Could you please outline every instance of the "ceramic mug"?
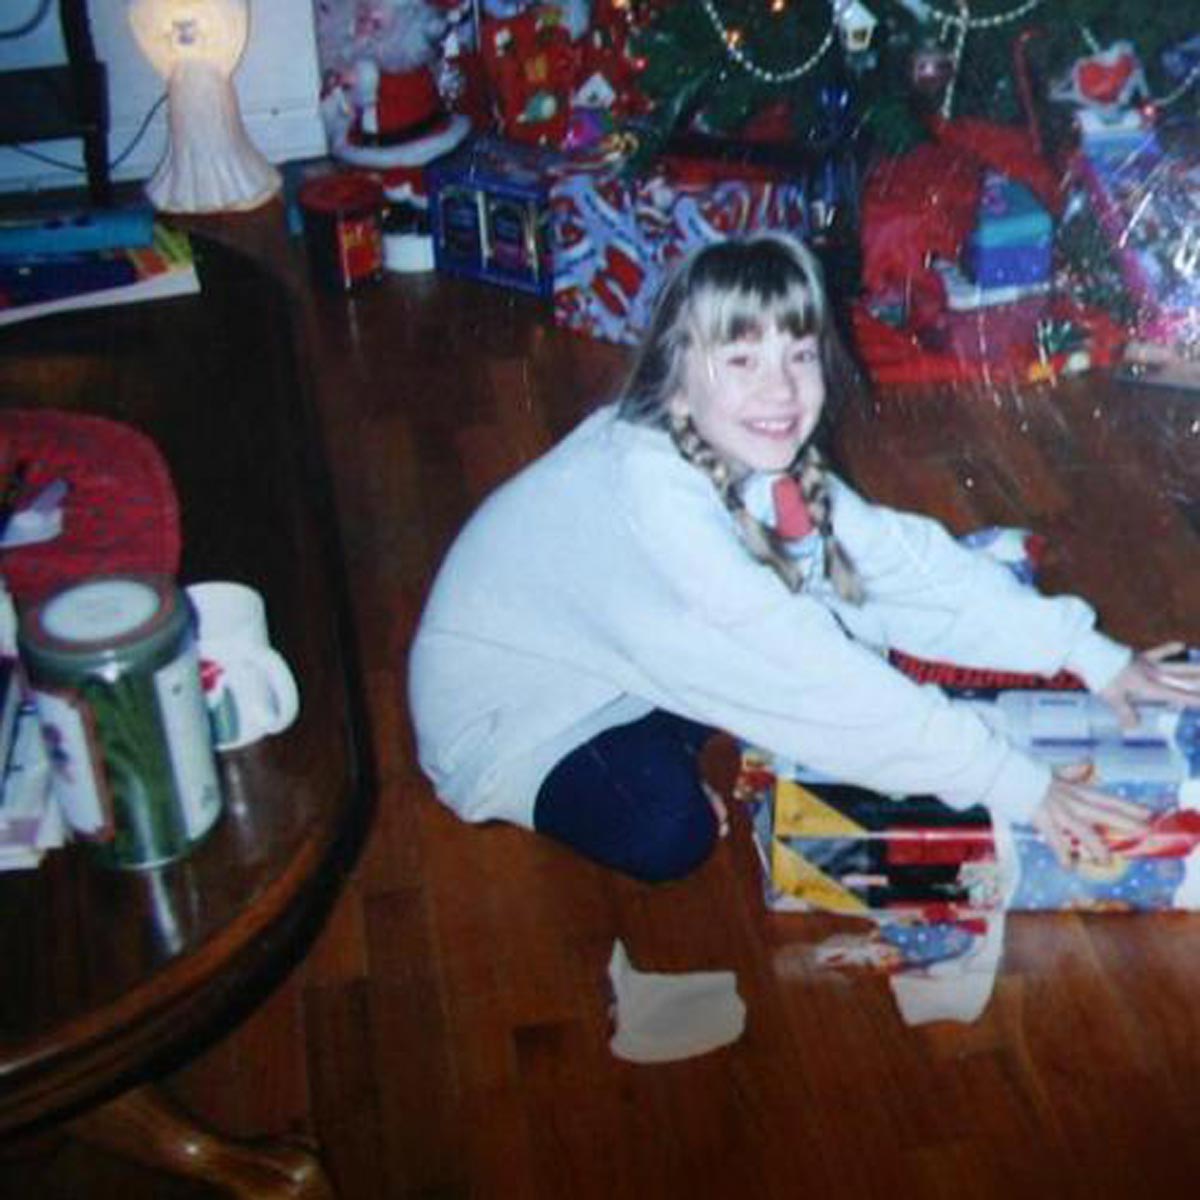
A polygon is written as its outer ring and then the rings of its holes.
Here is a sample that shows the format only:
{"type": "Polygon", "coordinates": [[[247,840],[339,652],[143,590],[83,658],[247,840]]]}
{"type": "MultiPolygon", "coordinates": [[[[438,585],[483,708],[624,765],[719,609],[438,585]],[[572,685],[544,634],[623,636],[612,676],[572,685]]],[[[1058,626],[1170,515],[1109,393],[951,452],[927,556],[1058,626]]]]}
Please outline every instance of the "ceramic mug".
{"type": "Polygon", "coordinates": [[[288,664],[270,644],[264,600],[252,587],[234,582],[203,582],[185,589],[196,614],[201,679],[215,744],[220,749],[235,749],[286,729],[297,717],[299,706],[298,688],[288,664]]]}

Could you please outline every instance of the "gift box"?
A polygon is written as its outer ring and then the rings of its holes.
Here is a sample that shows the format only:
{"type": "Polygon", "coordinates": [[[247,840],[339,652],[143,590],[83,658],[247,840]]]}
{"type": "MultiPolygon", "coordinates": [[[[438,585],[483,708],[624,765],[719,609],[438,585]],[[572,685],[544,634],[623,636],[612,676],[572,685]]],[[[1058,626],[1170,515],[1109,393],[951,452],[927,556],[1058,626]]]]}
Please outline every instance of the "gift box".
{"type": "Polygon", "coordinates": [[[1048,309],[1046,297],[1028,297],[1014,302],[968,310],[947,309],[927,335],[941,338],[937,348],[967,362],[1003,362],[1016,353],[1028,353],[1036,347],[1039,327],[1046,317],[1048,309]]]}
{"type": "Polygon", "coordinates": [[[1071,173],[1089,197],[1118,262],[1122,278],[1138,309],[1137,338],[1153,344],[1191,348],[1200,340],[1200,172],[1200,162],[1165,148],[1156,137],[1148,133],[1135,146],[1101,141],[1083,145],[1071,162],[1071,173]]]}
{"type": "Polygon", "coordinates": [[[975,692],[969,701],[981,717],[1032,756],[1054,767],[1086,767],[1085,783],[1143,805],[1152,819],[1137,838],[1109,833],[1110,862],[1064,867],[1032,825],[994,827],[985,809],[955,810],[931,796],[889,796],[837,782],[753,747],[744,747],[735,796],[750,805],[754,842],[762,864],[766,905],[774,911],[818,910],[885,921],[968,922],[996,911],[1080,910],[1129,911],[1200,910],[1200,709],[1171,713],[1161,706],[1143,706],[1139,727],[1123,731],[1105,702],[1082,691],[975,692]]]}
{"type": "Polygon", "coordinates": [[[651,308],[664,276],[674,262],[699,245],[735,234],[774,228],[807,237],[816,213],[806,183],[783,179],[766,170],[746,166],[700,165],[661,160],[648,174],[629,176],[609,162],[559,164],[550,193],[554,274],[554,316],[558,325],[607,341],[634,345],[646,330],[651,308]]]}
{"type": "Polygon", "coordinates": [[[1049,214],[1027,187],[1000,174],[988,173],[983,182],[976,226],[965,242],[962,258],[963,269],[968,278],[986,288],[1045,283],[1050,279],[1052,266],[1053,225],[1049,214]]]}
{"type": "Polygon", "coordinates": [[[552,261],[548,215],[551,169],[560,156],[554,151],[482,136],[466,144],[459,151],[429,166],[425,172],[435,264],[440,271],[549,297],[553,288],[552,261]]]}
{"type": "Polygon", "coordinates": [[[926,341],[937,339],[936,349],[968,362],[1004,361],[1014,353],[1027,354],[1037,345],[1038,328],[1049,310],[1049,281],[986,283],[968,280],[963,273],[950,264],[938,263],[937,272],[945,290],[947,306],[925,333],[926,341]]]}
{"type": "Polygon", "coordinates": [[[959,813],[931,797],[886,797],[872,791],[826,779],[747,747],[743,752],[737,795],[752,804],[755,840],[763,865],[768,907],[780,911],[814,909],[846,915],[933,920],[967,919],[998,907],[1000,879],[989,815],[982,807],[959,813]]]}

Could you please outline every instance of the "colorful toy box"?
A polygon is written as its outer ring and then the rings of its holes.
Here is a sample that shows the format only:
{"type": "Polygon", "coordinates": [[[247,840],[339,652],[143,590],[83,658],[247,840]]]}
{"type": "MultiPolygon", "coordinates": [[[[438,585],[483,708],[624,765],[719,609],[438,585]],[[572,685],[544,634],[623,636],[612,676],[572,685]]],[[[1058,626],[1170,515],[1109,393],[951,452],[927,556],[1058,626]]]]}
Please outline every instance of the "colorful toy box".
{"type": "Polygon", "coordinates": [[[483,136],[466,144],[457,152],[430,165],[425,171],[435,263],[438,270],[547,297],[554,290],[548,214],[551,169],[559,158],[557,152],[483,136]]]}
{"type": "Polygon", "coordinates": [[[1027,187],[993,171],[985,177],[980,202],[977,224],[964,246],[962,260],[964,272],[970,280],[986,288],[1043,284],[1049,282],[1052,268],[1053,224],[1050,215],[1027,187]]]}
{"type": "Polygon", "coordinates": [[[645,175],[630,176],[613,164],[559,164],[550,193],[554,264],[554,315],[557,324],[602,340],[635,344],[647,327],[650,310],[664,274],[674,262],[696,246],[736,233],[777,228],[807,237],[816,215],[806,186],[751,167],[691,166],[690,170],[665,160],[645,175]]]}

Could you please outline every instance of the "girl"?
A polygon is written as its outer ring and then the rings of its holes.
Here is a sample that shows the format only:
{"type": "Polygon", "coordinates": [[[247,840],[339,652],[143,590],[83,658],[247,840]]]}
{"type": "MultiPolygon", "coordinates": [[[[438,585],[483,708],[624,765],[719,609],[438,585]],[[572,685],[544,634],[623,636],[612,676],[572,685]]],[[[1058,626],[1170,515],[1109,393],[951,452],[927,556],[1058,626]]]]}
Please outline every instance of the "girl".
{"type": "Polygon", "coordinates": [[[1196,702],[1200,668],[1167,666],[1168,647],[1138,655],[1094,630],[1094,612],[1079,598],[1043,598],[985,556],[965,550],[936,522],[870,504],[826,469],[814,436],[852,373],[837,340],[817,265],[805,247],[781,235],[708,245],[685,262],[664,289],[624,393],[489,498],[459,536],[437,578],[411,652],[410,699],[422,762],[441,798],[467,820],[503,819],[551,835],[594,860],[648,881],[682,877],[706,859],[723,824],[698,775],[697,752],[714,728],[848,782],[892,793],[933,793],[957,808],[983,802],[1001,819],[1033,821],[1064,859],[1105,860],[1103,828],[1137,834],[1144,822],[1138,806],[1055,777],[933,686],[919,686],[887,664],[886,648],[977,667],[1050,674],[1068,668],[1130,718],[1134,701],[1196,702]]]}

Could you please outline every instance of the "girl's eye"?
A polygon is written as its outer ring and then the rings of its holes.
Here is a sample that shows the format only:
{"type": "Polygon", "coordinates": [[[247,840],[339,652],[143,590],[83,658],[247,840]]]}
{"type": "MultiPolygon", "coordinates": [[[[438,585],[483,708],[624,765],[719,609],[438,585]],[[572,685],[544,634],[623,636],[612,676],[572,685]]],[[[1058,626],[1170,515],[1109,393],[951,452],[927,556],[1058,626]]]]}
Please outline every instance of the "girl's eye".
{"type": "Polygon", "coordinates": [[[753,369],[756,363],[756,357],[751,350],[729,348],[718,355],[718,362],[726,368],[741,371],[753,369]]]}

